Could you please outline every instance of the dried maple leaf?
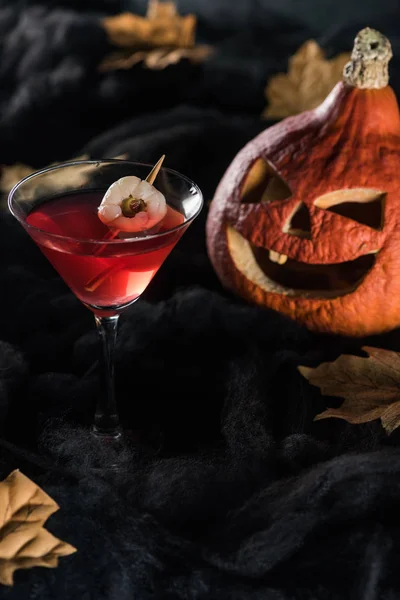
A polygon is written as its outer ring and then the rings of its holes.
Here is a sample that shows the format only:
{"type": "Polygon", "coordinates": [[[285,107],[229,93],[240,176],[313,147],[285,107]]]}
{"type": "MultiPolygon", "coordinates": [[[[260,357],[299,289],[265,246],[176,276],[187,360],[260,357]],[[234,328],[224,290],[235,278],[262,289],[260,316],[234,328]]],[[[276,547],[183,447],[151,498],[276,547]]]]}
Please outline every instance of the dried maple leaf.
{"type": "Polygon", "coordinates": [[[315,108],[324,100],[333,88],[342,78],[343,68],[350,58],[350,53],[343,53],[330,60],[326,59],[323,51],[314,40],[309,40],[302,45],[293,57],[289,61],[288,74],[281,73],[272,77],[268,83],[265,92],[268,105],[262,116],[269,118],[282,118],[315,108]]]}
{"type": "Polygon", "coordinates": [[[111,44],[123,48],[133,48],[137,49],[163,47],[193,47],[195,42],[196,16],[191,14],[180,16],[174,2],[160,2],[153,0],[149,2],[146,18],[128,12],[106,18],[101,22],[111,44]]]}
{"type": "MultiPolygon", "coordinates": [[[[85,166],[72,177],[70,172],[62,170],[56,170],[48,173],[46,180],[37,181],[37,187],[33,179],[29,189],[25,188],[25,198],[28,199],[28,195],[32,198],[41,193],[64,188],[64,190],[78,188],[85,184],[88,174],[93,170],[93,166],[89,164],[85,166]]],[[[2,166],[0,174],[0,192],[7,195],[13,187],[22,179],[38,170],[26,165],[18,163],[8,166],[2,166]]],[[[70,160],[69,162],[89,160],[89,155],[81,155],[70,160]]],[[[128,155],[124,154],[114,158],[121,159],[126,159],[128,155]]],[[[61,165],[57,162],[47,166],[52,167],[61,165]]]]}
{"type": "Polygon", "coordinates": [[[38,566],[53,568],[57,566],[59,557],[69,555],[77,551],[74,547],[56,538],[43,527],[44,523],[59,507],[50,497],[33,482],[16,469],[4,481],[0,482],[0,584],[7,585],[13,585],[13,573],[18,569],[25,569],[38,566]]]}
{"type": "Polygon", "coordinates": [[[341,418],[353,424],[365,423],[377,419],[381,419],[382,424],[387,433],[392,433],[400,424],[400,354],[392,351],[364,346],[363,350],[370,356],[364,357],[348,355],[341,355],[336,361],[323,363],[315,368],[303,366],[297,367],[301,374],[313,385],[319,387],[323,395],[343,397],[344,401],[340,408],[329,408],[315,417],[315,421],[331,417],[341,418]]]}
{"type": "MultiPolygon", "coordinates": [[[[38,170],[27,165],[19,163],[8,166],[4,166],[1,168],[0,181],[0,191],[3,193],[8,193],[19,181],[38,170]]],[[[62,182],[62,172],[54,172],[52,178],[55,184],[58,182],[62,182]]],[[[87,160],[89,156],[84,155],[72,159],[72,161],[87,160]]],[[[51,167],[56,166],[60,164],[56,162],[47,166],[51,167]]],[[[71,178],[70,172],[68,175],[68,182],[71,178]]],[[[50,180],[50,173],[49,175],[49,182],[50,180]]]]}
{"type": "Polygon", "coordinates": [[[161,48],[148,51],[138,51],[131,54],[119,53],[111,54],[100,64],[99,69],[102,72],[113,70],[129,69],[138,63],[143,62],[144,66],[150,69],[157,70],[161,70],[172,64],[177,64],[181,59],[186,59],[193,63],[199,63],[209,56],[213,51],[211,47],[203,45],[192,48],[177,48],[175,49],[161,48]]]}
{"type": "Polygon", "coordinates": [[[34,170],[30,167],[23,164],[17,163],[10,166],[6,166],[2,167],[1,171],[0,180],[0,188],[2,193],[7,193],[13,188],[16,183],[31,174],[34,170]]]}
{"type": "Polygon", "coordinates": [[[208,46],[195,46],[196,17],[190,14],[182,17],[178,14],[175,2],[158,2],[158,0],[150,0],[146,17],[127,13],[105,18],[102,23],[110,43],[122,50],[111,54],[99,64],[99,71],[102,72],[119,69],[128,69],[141,62],[148,68],[160,70],[185,58],[194,63],[202,62],[213,50],[208,46]]]}

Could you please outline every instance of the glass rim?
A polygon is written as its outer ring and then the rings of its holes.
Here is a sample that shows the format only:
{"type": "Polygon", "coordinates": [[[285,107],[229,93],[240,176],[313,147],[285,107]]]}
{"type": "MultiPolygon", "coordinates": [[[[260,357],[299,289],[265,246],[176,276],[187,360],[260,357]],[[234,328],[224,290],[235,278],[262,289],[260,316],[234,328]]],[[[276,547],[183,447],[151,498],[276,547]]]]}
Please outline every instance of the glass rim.
{"type": "Polygon", "coordinates": [[[12,215],[22,224],[24,228],[33,230],[59,240],[102,245],[114,245],[123,244],[161,238],[184,228],[194,220],[199,215],[204,204],[204,200],[203,195],[198,185],[192,180],[178,171],[163,166],[160,171],[168,172],[187,182],[190,186],[194,187],[199,197],[199,206],[193,215],[182,223],[163,232],[145,235],[140,237],[104,239],[82,238],[53,233],[46,231],[28,223],[17,215],[12,205],[14,195],[18,188],[31,179],[52,171],[63,168],[81,165],[85,165],[107,163],[123,164],[134,167],[148,167],[152,169],[154,165],[150,163],[144,163],[137,161],[133,161],[118,159],[92,159],[88,160],[80,160],[64,162],[38,170],[26,176],[13,186],[8,195],[8,208],[12,215]]]}

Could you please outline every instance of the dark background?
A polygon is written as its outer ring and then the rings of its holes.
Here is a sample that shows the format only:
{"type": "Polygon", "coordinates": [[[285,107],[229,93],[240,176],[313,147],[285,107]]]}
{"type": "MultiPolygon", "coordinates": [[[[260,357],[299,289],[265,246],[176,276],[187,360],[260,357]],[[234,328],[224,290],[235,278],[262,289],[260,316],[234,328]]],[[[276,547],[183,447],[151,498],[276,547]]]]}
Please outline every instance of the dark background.
{"type": "MultiPolygon", "coordinates": [[[[205,253],[206,206],[141,298],[122,318],[117,356],[117,390],[124,426],[134,431],[140,443],[126,450],[124,471],[113,476],[91,468],[112,464],[113,450],[94,443],[87,433],[98,388],[95,366],[97,348],[92,315],[71,294],[18,224],[3,209],[0,225],[0,476],[19,468],[43,487],[62,507],[48,522],[49,531],[79,548],[75,555],[62,559],[57,569],[18,571],[14,589],[0,588],[0,598],[24,600],[70,600],[337,599],[398,599],[400,469],[399,434],[386,435],[378,422],[353,427],[340,420],[312,421],[325,406],[324,398],[297,374],[297,364],[333,357],[362,343],[316,336],[272,312],[252,307],[223,291],[205,253]]],[[[400,94],[400,9],[397,0],[291,0],[181,0],[180,13],[193,12],[198,16],[198,42],[215,45],[216,52],[205,64],[194,66],[185,61],[157,73],[138,66],[128,71],[99,74],[96,67],[110,49],[98,17],[127,10],[145,13],[146,2],[78,0],[39,2],[0,0],[0,163],[24,162],[37,168],[87,152],[94,159],[127,153],[132,160],[155,162],[165,152],[168,166],[183,172],[201,186],[207,202],[236,151],[270,123],[259,118],[266,104],[264,88],[271,75],[287,69],[287,60],[307,39],[315,38],[330,56],[350,50],[356,32],[367,25],[382,30],[392,41],[391,84],[400,94]]],[[[397,331],[368,343],[399,349],[397,331]]]]}

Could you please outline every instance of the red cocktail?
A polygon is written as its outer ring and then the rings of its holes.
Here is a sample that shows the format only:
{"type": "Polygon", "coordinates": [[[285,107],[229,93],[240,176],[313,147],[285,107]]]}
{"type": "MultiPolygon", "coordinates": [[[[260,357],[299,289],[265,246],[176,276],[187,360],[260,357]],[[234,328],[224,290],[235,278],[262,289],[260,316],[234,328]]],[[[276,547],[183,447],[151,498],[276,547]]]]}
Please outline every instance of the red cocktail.
{"type": "Polygon", "coordinates": [[[183,233],[184,216],[169,205],[166,214],[157,231],[157,235],[147,238],[145,234],[138,234],[133,245],[130,238],[112,243],[97,244],[96,247],[84,240],[107,240],[110,231],[108,227],[101,222],[97,214],[104,192],[89,192],[68,194],[43,203],[33,209],[26,218],[26,223],[36,228],[30,232],[44,254],[78,298],[96,313],[115,314],[140,296],[183,233]],[[63,237],[48,236],[48,233],[63,237]]]}

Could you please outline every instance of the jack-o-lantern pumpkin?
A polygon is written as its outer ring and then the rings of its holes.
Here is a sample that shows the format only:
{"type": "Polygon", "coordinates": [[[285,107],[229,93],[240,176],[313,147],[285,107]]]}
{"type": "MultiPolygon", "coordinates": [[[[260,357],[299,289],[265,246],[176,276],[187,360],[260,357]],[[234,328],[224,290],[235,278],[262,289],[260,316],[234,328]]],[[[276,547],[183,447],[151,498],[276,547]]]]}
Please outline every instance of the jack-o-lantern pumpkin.
{"type": "Polygon", "coordinates": [[[390,42],[379,32],[366,28],[356,37],[351,60],[344,69],[344,78],[318,108],[284,120],[266,130],[244,147],[236,157],[220,182],[210,208],[207,223],[207,242],[210,259],[223,284],[250,301],[282,312],[313,330],[353,336],[368,335],[393,329],[400,325],[400,128],[399,111],[395,95],[388,83],[388,63],[392,55],[390,42]]]}

